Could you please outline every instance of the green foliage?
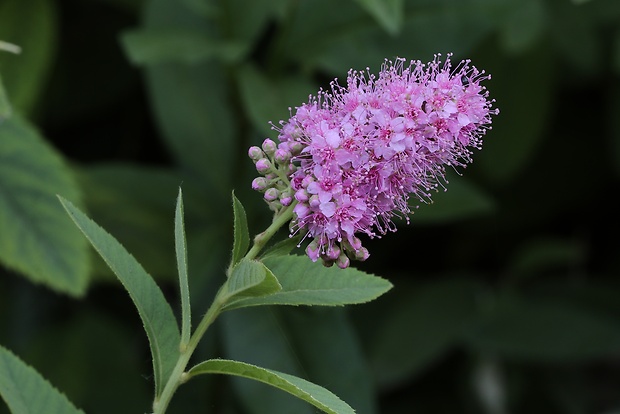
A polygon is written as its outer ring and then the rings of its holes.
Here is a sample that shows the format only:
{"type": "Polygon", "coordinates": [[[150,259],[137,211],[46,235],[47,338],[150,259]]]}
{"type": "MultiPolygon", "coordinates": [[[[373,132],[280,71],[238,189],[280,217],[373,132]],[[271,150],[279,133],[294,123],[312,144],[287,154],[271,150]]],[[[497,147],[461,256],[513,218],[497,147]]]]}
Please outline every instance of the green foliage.
{"type": "Polygon", "coordinates": [[[182,320],[181,335],[181,340],[184,345],[189,342],[191,331],[191,315],[190,294],[188,272],[187,255],[183,204],[182,191],[180,188],[177,200],[177,206],[175,212],[175,245],[179,282],[179,292],[181,299],[182,320]]]}
{"type": "Polygon", "coordinates": [[[265,305],[304,305],[337,306],[362,303],[373,300],[389,290],[393,286],[388,281],[365,273],[353,268],[343,270],[335,268],[326,268],[318,262],[314,263],[305,257],[297,256],[281,256],[268,259],[265,263],[277,278],[281,285],[281,289],[272,294],[258,297],[254,296],[231,301],[226,305],[225,309],[232,309],[250,306],[265,305]]]}
{"type": "MultiPolygon", "coordinates": [[[[618,338],[620,275],[615,205],[610,199],[620,176],[620,3],[616,0],[354,0],[334,2],[326,0],[102,0],[98,1],[6,0],[0,2],[0,43],[0,120],[0,343],[15,351],[89,413],[146,412],[151,382],[163,385],[165,366],[151,378],[146,339],[132,335],[139,316],[129,317],[132,305],[104,261],[92,252],[68,218],[54,195],[73,201],[135,256],[157,283],[146,282],[147,291],[158,297],[171,341],[160,343],[162,352],[176,353],[180,333],[172,328],[177,313],[185,342],[197,315],[203,315],[228,273],[232,278],[226,310],[196,352],[197,362],[221,356],[295,375],[330,389],[362,414],[419,412],[580,414],[618,411],[620,400],[610,385],[620,381],[614,353],[618,338]],[[432,59],[433,54],[455,52],[454,61],[466,58],[493,77],[485,84],[500,111],[470,167],[456,171],[428,205],[420,205],[408,225],[397,219],[398,232],[364,242],[372,256],[354,270],[326,269],[302,256],[306,242],[283,229],[252,261],[242,259],[254,234],[242,227],[261,231],[269,225],[272,216],[250,184],[256,173],[245,151],[268,137],[276,140],[278,122],[337,76],[341,85],[349,69],[377,71],[385,58],[432,59]],[[345,309],[337,305],[368,300],[388,289],[391,282],[396,287],[378,301],[345,309]],[[233,190],[244,206],[232,213],[229,196],[233,190]],[[184,188],[175,219],[171,220],[179,186],[184,188]],[[7,52],[6,43],[22,48],[19,54],[7,52]],[[490,403],[488,389],[503,397],[490,403]],[[261,307],[265,304],[322,305],[261,307]]],[[[315,407],[256,381],[206,378],[185,383],[169,412],[219,411],[244,413],[315,412],[315,407]]]]}
{"type": "Polygon", "coordinates": [[[88,250],[84,240],[72,225],[55,197],[56,193],[62,193],[76,200],[80,199],[80,190],[61,156],[53,149],[31,124],[17,115],[0,122],[0,210],[0,260],[5,266],[16,270],[35,282],[42,283],[58,291],[75,296],[83,295],[87,287],[89,272],[88,250]]]}
{"type": "Polygon", "coordinates": [[[5,348],[0,345],[0,394],[14,414],[32,414],[45,412],[51,414],[74,414],[83,413],[83,411],[76,408],[70,403],[64,395],[59,392],[33,369],[5,348]]]}
{"type": "Polygon", "coordinates": [[[253,365],[237,361],[217,359],[203,362],[192,368],[188,373],[191,376],[201,374],[222,374],[235,375],[263,382],[287,392],[311,404],[327,413],[334,414],[339,414],[354,413],[353,409],[329,391],[321,387],[302,379],[280,372],[258,367],[253,365]]]}
{"type": "Polygon", "coordinates": [[[56,47],[56,38],[57,26],[55,4],[52,0],[5,0],[0,5],[0,40],[6,41],[19,46],[21,50],[20,55],[13,55],[6,53],[0,53],[0,71],[13,105],[22,112],[27,113],[31,112],[37,103],[46,80],[49,76],[56,47]]]}
{"type": "Polygon", "coordinates": [[[234,266],[240,261],[247,252],[250,242],[247,219],[244,207],[238,199],[233,195],[234,235],[233,250],[232,254],[231,265],[234,266]]]}
{"type": "Polygon", "coordinates": [[[140,315],[150,343],[155,382],[156,396],[160,393],[171,372],[179,353],[180,334],[177,323],[172,311],[163,294],[152,278],[132,256],[110,235],[85,215],[70,202],[61,197],[60,199],[68,214],[119,279],[129,294],[140,315]]]}

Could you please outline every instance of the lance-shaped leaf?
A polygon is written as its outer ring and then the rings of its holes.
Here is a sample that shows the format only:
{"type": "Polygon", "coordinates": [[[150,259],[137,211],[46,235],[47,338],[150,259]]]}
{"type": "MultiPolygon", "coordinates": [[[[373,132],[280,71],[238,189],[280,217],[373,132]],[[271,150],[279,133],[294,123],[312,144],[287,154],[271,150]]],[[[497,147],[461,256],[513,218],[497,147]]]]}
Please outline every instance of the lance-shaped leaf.
{"type": "Polygon", "coordinates": [[[60,197],[61,202],[72,219],[115,274],[128,292],[138,311],[141,318],[148,337],[152,354],[156,393],[159,395],[174,366],[179,354],[180,335],[177,322],[171,309],[162,292],[152,278],[135,259],[119,242],[78,209],[70,202],[60,197]]]}
{"type": "Polygon", "coordinates": [[[0,396],[4,399],[12,413],[27,414],[36,414],[40,413],[53,414],[79,414],[84,412],[75,407],[71,402],[36,371],[4,347],[0,346],[0,396]]]}
{"type": "Polygon", "coordinates": [[[231,265],[233,266],[237,264],[247,252],[250,241],[247,219],[244,207],[234,194],[232,195],[233,201],[234,223],[234,240],[231,265]]]}
{"type": "Polygon", "coordinates": [[[179,286],[181,299],[182,317],[182,340],[184,344],[188,344],[191,334],[191,311],[189,287],[188,277],[187,260],[186,240],[184,222],[184,211],[182,194],[182,190],[179,188],[175,217],[175,246],[179,279],[179,286]]]}
{"type": "Polygon", "coordinates": [[[342,269],[336,268],[327,268],[317,262],[313,262],[306,257],[290,255],[270,258],[264,262],[277,278],[283,288],[279,291],[268,296],[241,298],[234,301],[230,301],[225,310],[249,306],[266,305],[306,305],[339,306],[350,304],[364,303],[375,299],[390,289],[392,285],[389,281],[373,275],[368,274],[353,268],[342,269]]]}
{"type": "Polygon", "coordinates": [[[327,413],[334,414],[354,414],[355,412],[350,406],[326,389],[303,379],[294,376],[245,363],[231,360],[215,359],[203,362],[192,368],[188,373],[189,377],[201,374],[225,374],[243,377],[259,381],[275,387],[287,392],[311,404],[327,413]]]}

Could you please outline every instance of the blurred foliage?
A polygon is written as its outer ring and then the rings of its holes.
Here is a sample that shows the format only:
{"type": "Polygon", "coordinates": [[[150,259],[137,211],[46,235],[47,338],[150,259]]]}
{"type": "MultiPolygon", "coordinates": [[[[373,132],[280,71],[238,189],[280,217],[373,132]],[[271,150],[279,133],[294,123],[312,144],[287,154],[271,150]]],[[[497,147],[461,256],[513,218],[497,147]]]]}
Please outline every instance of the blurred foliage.
{"type": "MultiPolygon", "coordinates": [[[[620,2],[614,0],[99,0],[0,0],[0,40],[22,47],[20,55],[0,51],[0,273],[0,343],[31,364],[88,414],[147,412],[152,384],[147,343],[128,297],[63,214],[55,193],[77,203],[133,253],[176,303],[173,218],[177,187],[183,186],[193,306],[203,312],[223,276],[232,239],[231,189],[245,205],[252,234],[266,227],[271,215],[250,185],[254,169],[246,154],[247,148],[275,135],[268,122],[277,122],[335,77],[344,78],[349,68],[377,70],[385,58],[432,59],[433,54],[452,52],[493,75],[487,86],[501,111],[471,167],[451,175],[447,193],[438,193],[433,204],[420,206],[408,227],[401,221],[398,232],[367,243],[372,257],[357,267],[390,279],[396,288],[376,302],[347,309],[286,308],[236,311],[224,316],[199,352],[202,357],[236,358],[314,380],[342,397],[362,414],[439,413],[529,413],[608,414],[620,410],[620,270],[617,211],[611,198],[620,181],[620,2]]],[[[196,379],[180,389],[169,412],[241,413],[312,412],[310,407],[260,384],[217,376],[196,379]]]]}

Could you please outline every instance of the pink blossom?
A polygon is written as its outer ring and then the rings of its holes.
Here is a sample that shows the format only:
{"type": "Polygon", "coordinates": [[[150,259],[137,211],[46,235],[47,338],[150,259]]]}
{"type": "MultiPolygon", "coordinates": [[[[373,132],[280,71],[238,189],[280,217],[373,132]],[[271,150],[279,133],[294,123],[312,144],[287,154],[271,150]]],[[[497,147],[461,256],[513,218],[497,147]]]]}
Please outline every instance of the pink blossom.
{"type": "MultiPolygon", "coordinates": [[[[465,60],[453,67],[449,55],[443,63],[437,55],[432,62],[411,61],[407,66],[405,60],[385,61],[378,75],[350,70],[344,87],[333,81],[330,92],[323,91],[298,108],[288,121],[280,122],[278,154],[286,152],[286,156],[274,161],[287,172],[288,184],[296,201],[292,232],[301,232],[312,241],[305,251],[314,262],[320,258],[327,265],[335,264],[347,268],[350,259],[365,260],[369,255],[357,235],[363,233],[370,237],[379,237],[397,228],[392,221],[394,216],[407,218],[410,211],[408,200],[411,196],[427,203],[432,191],[445,181],[445,166],[464,167],[471,161],[472,149],[481,149],[483,135],[491,128],[491,117],[498,113],[481,82],[491,78],[465,60]]],[[[260,161],[258,167],[267,162],[260,161]]]]}

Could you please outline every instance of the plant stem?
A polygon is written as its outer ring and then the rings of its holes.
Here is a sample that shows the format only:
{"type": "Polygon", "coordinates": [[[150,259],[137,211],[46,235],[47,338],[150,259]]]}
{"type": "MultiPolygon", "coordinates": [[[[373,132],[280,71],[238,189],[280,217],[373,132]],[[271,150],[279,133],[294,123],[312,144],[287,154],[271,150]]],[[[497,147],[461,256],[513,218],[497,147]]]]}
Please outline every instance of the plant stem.
{"type": "Polygon", "coordinates": [[[293,217],[293,210],[298,201],[294,201],[292,204],[282,209],[274,219],[271,225],[264,231],[256,236],[252,247],[245,256],[246,259],[254,259],[265,246],[268,241],[274,236],[277,231],[293,217]]]}
{"type": "Polygon", "coordinates": [[[178,387],[183,381],[182,376],[189,361],[198,344],[208,328],[220,313],[225,302],[220,294],[222,290],[220,289],[212,304],[191,337],[185,349],[182,349],[178,360],[160,396],[156,398],[153,404],[153,414],[164,414],[168,406],[173,395],[178,387]]]}
{"type": "MultiPolygon", "coordinates": [[[[218,292],[213,302],[194,332],[186,346],[180,350],[180,354],[176,364],[160,396],[156,397],[153,404],[153,414],[165,414],[172,397],[177,389],[184,381],[183,375],[191,357],[197,346],[207,330],[221,312],[228,298],[225,287],[226,282],[218,292]]],[[[273,221],[267,229],[255,237],[253,246],[244,258],[250,259],[254,259],[267,243],[283,225],[287,223],[293,216],[293,209],[297,203],[296,201],[284,208],[275,216],[273,221]]]]}

